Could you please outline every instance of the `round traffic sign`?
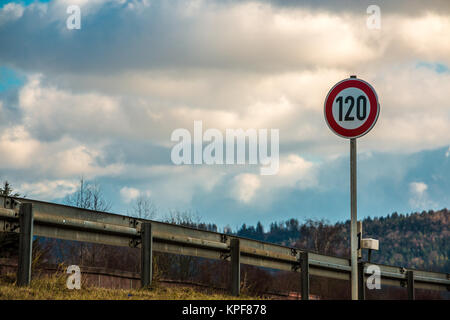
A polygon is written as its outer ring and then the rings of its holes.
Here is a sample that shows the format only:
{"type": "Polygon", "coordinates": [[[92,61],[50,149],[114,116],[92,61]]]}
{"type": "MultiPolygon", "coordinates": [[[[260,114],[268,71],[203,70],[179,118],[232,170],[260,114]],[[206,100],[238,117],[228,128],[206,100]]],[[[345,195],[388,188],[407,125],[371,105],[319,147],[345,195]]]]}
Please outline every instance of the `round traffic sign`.
{"type": "Polygon", "coordinates": [[[380,109],[377,94],[371,85],[363,80],[352,77],[341,81],[334,85],[329,92],[325,100],[324,107],[324,113],[327,124],[332,131],[338,135],[345,138],[358,138],[370,131],[377,121],[380,109]]]}

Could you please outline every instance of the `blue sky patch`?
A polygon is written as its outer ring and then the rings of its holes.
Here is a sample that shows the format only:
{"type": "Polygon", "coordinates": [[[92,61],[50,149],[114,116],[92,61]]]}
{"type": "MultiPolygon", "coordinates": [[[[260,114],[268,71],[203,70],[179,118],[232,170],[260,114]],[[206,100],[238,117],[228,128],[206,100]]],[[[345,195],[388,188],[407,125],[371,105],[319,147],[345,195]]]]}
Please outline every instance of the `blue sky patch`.
{"type": "Polygon", "coordinates": [[[0,92],[15,88],[22,86],[25,82],[25,77],[21,74],[13,69],[7,67],[1,66],[0,67],[0,92]]]}
{"type": "Polygon", "coordinates": [[[17,1],[5,0],[0,0],[0,6],[2,7],[7,4],[10,3],[18,3],[26,6],[35,2],[46,3],[50,2],[52,0],[21,0],[17,1]]]}
{"type": "Polygon", "coordinates": [[[448,66],[442,63],[436,63],[424,62],[420,62],[415,66],[418,68],[427,68],[433,70],[437,73],[440,73],[449,72],[450,70],[448,66]]]}

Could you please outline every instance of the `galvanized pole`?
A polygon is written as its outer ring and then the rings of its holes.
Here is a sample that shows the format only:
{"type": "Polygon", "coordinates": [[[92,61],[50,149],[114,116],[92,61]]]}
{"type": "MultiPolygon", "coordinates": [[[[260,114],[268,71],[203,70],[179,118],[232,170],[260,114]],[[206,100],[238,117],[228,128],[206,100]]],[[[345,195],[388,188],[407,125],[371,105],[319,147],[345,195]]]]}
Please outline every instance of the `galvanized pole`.
{"type": "Polygon", "coordinates": [[[240,243],[239,239],[231,239],[230,247],[231,255],[231,292],[233,296],[239,296],[240,294],[240,243]]]}
{"type": "Polygon", "coordinates": [[[351,203],[351,268],[351,286],[352,300],[358,300],[358,276],[357,252],[358,248],[357,233],[357,155],[356,138],[350,138],[350,181],[351,203]]]}
{"type": "Polygon", "coordinates": [[[32,255],[33,229],[33,217],[32,204],[28,203],[24,203],[20,205],[19,218],[20,233],[19,238],[19,255],[18,260],[17,283],[18,286],[26,286],[30,285],[31,277],[32,255]]]}
{"type": "Polygon", "coordinates": [[[308,252],[301,252],[300,257],[301,278],[301,299],[304,300],[309,300],[309,261],[308,252]]]}
{"type": "Polygon", "coordinates": [[[415,296],[414,281],[414,272],[410,270],[411,271],[407,271],[406,276],[407,274],[407,281],[408,299],[411,300],[415,300],[415,296]]]}
{"type": "Polygon", "coordinates": [[[152,227],[150,222],[142,222],[141,239],[141,288],[149,287],[152,283],[152,227]]]}
{"type": "Polygon", "coordinates": [[[364,263],[362,260],[362,221],[357,221],[357,236],[358,248],[357,252],[358,266],[358,299],[361,300],[365,300],[365,286],[364,279],[365,281],[364,272],[364,263]]]}
{"type": "Polygon", "coordinates": [[[360,261],[358,264],[358,292],[359,294],[358,299],[361,300],[365,300],[365,285],[364,266],[364,262],[360,261]]]}

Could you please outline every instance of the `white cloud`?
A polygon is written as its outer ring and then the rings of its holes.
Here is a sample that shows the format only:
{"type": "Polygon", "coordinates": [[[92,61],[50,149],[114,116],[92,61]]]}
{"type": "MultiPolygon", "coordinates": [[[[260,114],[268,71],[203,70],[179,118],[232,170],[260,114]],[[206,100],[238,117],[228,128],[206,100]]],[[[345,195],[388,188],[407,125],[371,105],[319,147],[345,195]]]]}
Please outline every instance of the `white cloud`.
{"type": "MultiPolygon", "coordinates": [[[[89,8],[101,8],[115,19],[122,13],[120,24],[127,20],[136,22],[135,28],[152,29],[159,21],[171,25],[164,32],[174,43],[155,45],[164,38],[125,36],[131,30],[119,24],[107,32],[121,31],[116,38],[137,41],[111,48],[101,39],[90,39],[98,34],[90,31],[80,41],[80,48],[92,44],[96,50],[82,50],[75,60],[66,50],[73,47],[65,42],[58,46],[52,41],[53,53],[40,52],[39,62],[44,76],[31,78],[20,94],[20,105],[28,131],[39,139],[49,139],[66,134],[79,140],[139,139],[144,136],[161,145],[168,145],[171,130],[178,127],[191,127],[194,119],[202,119],[207,126],[221,129],[230,128],[280,128],[281,143],[302,143],[304,151],[327,155],[339,149],[335,138],[328,130],[323,119],[323,99],[331,85],[357,70],[359,76],[373,83],[380,97],[381,111],[379,122],[364,140],[372,150],[409,152],[438,147],[448,143],[444,137],[450,136],[449,115],[446,106],[450,89],[450,73],[437,74],[433,71],[414,67],[418,60],[445,61],[450,54],[450,45],[445,32],[450,24],[450,17],[432,12],[417,16],[383,15],[383,28],[379,33],[366,30],[363,18],[359,26],[351,11],[346,15],[330,11],[312,11],[297,5],[289,9],[252,2],[224,4],[197,2],[184,14],[187,5],[182,1],[146,9],[139,14],[123,13],[119,1],[89,1],[89,8]],[[53,72],[46,67],[45,57],[55,55],[62,59],[51,59],[50,68],[64,62],[64,72],[53,72]],[[182,61],[170,54],[176,42],[185,54],[182,61]],[[128,56],[132,52],[137,55],[141,52],[157,56],[128,56]],[[73,65],[90,68],[83,71],[71,69],[73,65]],[[150,19],[155,12],[162,14],[157,21],[150,19]],[[104,63],[108,71],[97,69],[104,63]]],[[[89,22],[95,23],[98,9],[90,11],[89,22]]],[[[44,29],[49,38],[54,39],[50,29],[44,29]]],[[[11,54],[11,59],[19,59],[20,55],[11,54]]],[[[33,45],[45,47],[41,40],[33,45]]],[[[80,5],[87,6],[88,2],[79,0],[80,5]]]]}
{"type": "MultiPolygon", "coordinates": [[[[336,82],[354,73],[373,84],[380,98],[381,110],[379,121],[370,134],[362,138],[358,148],[364,151],[412,152],[446,146],[450,135],[448,100],[450,96],[450,74],[416,67],[419,61],[450,64],[449,16],[442,13],[383,15],[382,30],[374,33],[365,27],[365,12],[335,12],[331,10],[314,11],[303,7],[282,7],[254,2],[167,2],[156,7],[147,1],[131,1],[125,10],[124,1],[65,0],[25,9],[13,4],[4,6],[0,14],[2,46],[0,62],[33,73],[18,94],[17,106],[20,116],[0,132],[0,149],[5,151],[0,159],[0,169],[34,172],[36,181],[67,181],[79,175],[89,178],[107,176],[132,177],[137,180],[152,179],[152,196],[167,204],[189,205],[198,194],[213,194],[223,187],[230,188],[232,199],[247,205],[267,204],[284,190],[302,190],[318,187],[317,175],[319,164],[306,160],[306,155],[318,160],[348,152],[347,144],[329,131],[323,118],[323,101],[328,90],[336,82]],[[112,143],[136,146],[143,140],[170,147],[170,131],[182,127],[191,130],[195,119],[203,120],[205,128],[280,128],[281,149],[280,169],[277,175],[265,177],[253,174],[253,168],[177,167],[152,163],[134,164],[135,159],[108,158],[104,149],[112,143]],[[66,14],[61,8],[70,3],[82,5],[82,30],[77,33],[64,30],[66,14]],[[4,19],[6,11],[17,20],[13,25],[4,19]],[[40,53],[35,55],[23,54],[23,43],[27,43],[28,51],[40,53]]],[[[422,182],[412,182],[409,190],[415,205],[428,201],[428,186],[422,182]]],[[[140,185],[135,188],[125,186],[120,192],[125,203],[151,186],[140,185]]],[[[49,195],[55,189],[36,182],[28,184],[49,195]]],[[[10,105],[2,98],[1,109],[10,105]]]]}
{"type": "Polygon", "coordinates": [[[437,61],[445,61],[449,64],[450,60],[448,54],[450,51],[450,42],[448,34],[448,30],[450,30],[450,17],[446,15],[428,13],[418,17],[412,17],[403,19],[399,19],[397,23],[393,22],[392,25],[397,25],[396,31],[399,33],[399,37],[408,48],[412,49],[411,54],[419,55],[427,59],[431,59],[437,61]]]}
{"type": "Polygon", "coordinates": [[[48,139],[53,139],[68,134],[75,136],[86,135],[98,139],[112,133],[121,134],[125,128],[129,128],[126,115],[119,107],[119,103],[116,98],[94,93],[73,94],[68,91],[60,90],[54,86],[45,86],[41,84],[42,75],[32,75],[26,85],[19,91],[19,106],[24,113],[23,120],[25,126],[31,131],[40,135],[41,138],[48,139]]]}
{"type": "Polygon", "coordinates": [[[430,209],[431,208],[435,208],[439,205],[430,199],[427,193],[428,185],[422,182],[413,182],[409,184],[411,195],[409,202],[411,208],[418,210],[430,209]]]}
{"type": "Polygon", "coordinates": [[[318,165],[306,160],[299,156],[295,154],[289,154],[289,155],[282,157],[280,161],[280,167],[279,174],[269,178],[269,184],[272,186],[296,188],[303,189],[315,187],[317,186],[317,182],[316,171],[318,165]]]}
{"type": "Polygon", "coordinates": [[[122,198],[122,199],[125,203],[129,203],[133,200],[137,198],[141,194],[139,190],[135,188],[129,187],[124,187],[120,189],[120,194],[122,198]]]}
{"type": "Polygon", "coordinates": [[[202,196],[214,194],[215,189],[224,179],[228,175],[224,167],[208,166],[183,166],[185,165],[177,166],[172,164],[166,165],[139,165],[129,164],[124,169],[121,175],[140,183],[139,187],[140,193],[151,197],[159,205],[163,207],[174,208],[184,208],[189,207],[194,197],[201,195],[202,196]]]}
{"type": "Polygon", "coordinates": [[[447,35],[450,20],[448,16],[438,13],[428,13],[414,16],[383,14],[383,28],[378,32],[369,31],[365,25],[365,12],[349,11],[345,14],[329,10],[312,11],[306,7],[294,6],[283,8],[255,1],[236,2],[204,1],[189,3],[182,1],[165,2],[159,5],[144,1],[130,3],[128,11],[121,1],[64,1],[45,3],[48,12],[43,13],[30,6],[25,9],[29,11],[23,25],[7,25],[6,32],[15,34],[4,39],[7,49],[0,57],[19,65],[36,65],[30,59],[36,59],[44,72],[50,70],[80,72],[80,68],[85,74],[122,72],[127,70],[196,69],[226,69],[230,71],[283,72],[294,70],[322,68],[341,68],[355,71],[372,64],[378,65],[381,60],[402,61],[406,55],[411,59],[424,58],[437,61],[449,62],[448,53],[450,47],[447,35]],[[64,22],[67,17],[64,9],[69,3],[82,5],[82,31],[89,30],[80,37],[75,39],[77,34],[64,29],[64,22]],[[26,39],[31,51],[42,53],[38,56],[20,55],[21,45],[26,39]],[[80,41],[77,52],[73,54],[73,41],[80,41]],[[31,22],[36,28],[27,28],[31,22]],[[112,37],[116,38],[114,42],[108,41],[112,37]],[[142,34],[135,30],[146,30],[142,34]],[[107,25],[101,19],[108,20],[107,25]]]}
{"type": "MultiPolygon", "coordinates": [[[[303,152],[312,152],[321,157],[343,151],[339,143],[327,127],[323,118],[323,100],[331,84],[346,76],[345,70],[320,70],[268,75],[248,76],[243,79],[225,74],[212,76],[207,71],[194,74],[186,73],[183,79],[192,79],[199,87],[195,88],[187,82],[175,81],[183,72],[175,73],[172,77],[149,73],[137,74],[139,81],[129,75],[123,77],[109,77],[108,84],[103,83],[104,77],[84,78],[75,77],[64,85],[85,83],[79,90],[95,87],[95,83],[101,83],[99,92],[77,93],[54,86],[45,85],[42,81],[32,77],[28,83],[20,92],[20,107],[24,115],[24,121],[29,131],[39,138],[51,139],[55,136],[68,135],[84,141],[110,141],[117,138],[134,140],[143,137],[160,145],[171,146],[170,135],[175,128],[185,128],[192,130],[194,120],[201,119],[206,128],[217,128],[223,131],[227,128],[280,128],[280,144],[294,144],[301,143],[303,152]],[[172,90],[161,89],[167,84],[172,90]],[[175,92],[172,97],[168,91],[175,92]]],[[[369,69],[360,76],[373,83],[380,97],[381,111],[378,122],[371,133],[363,138],[366,151],[413,152],[449,145],[445,137],[450,136],[449,115],[446,105],[447,94],[450,90],[450,73],[439,74],[429,69],[408,65],[396,68],[394,72],[389,72],[388,67],[380,68],[378,78],[373,80],[369,69]],[[413,96],[411,92],[421,92],[413,96]]]]}
{"type": "Polygon", "coordinates": [[[24,8],[21,4],[11,2],[6,4],[0,9],[0,26],[5,23],[14,20],[18,19],[23,16],[24,8]]]}
{"type": "Polygon", "coordinates": [[[0,149],[3,150],[3,155],[0,159],[0,167],[5,169],[14,170],[29,170],[33,173],[33,177],[44,177],[47,179],[64,179],[76,177],[83,175],[89,180],[97,176],[108,175],[112,176],[120,174],[123,170],[123,165],[119,163],[100,165],[99,162],[103,155],[100,150],[100,145],[85,145],[76,140],[64,136],[52,141],[41,141],[32,136],[23,125],[19,125],[8,128],[0,133],[0,149]]]}
{"type": "Polygon", "coordinates": [[[234,177],[234,189],[232,189],[232,196],[237,200],[244,203],[249,203],[253,198],[261,185],[261,181],[259,176],[254,174],[250,174],[246,173],[247,174],[241,174],[234,177]]]}
{"type": "Polygon", "coordinates": [[[427,184],[426,184],[422,182],[413,182],[411,183],[410,184],[410,191],[414,194],[418,196],[422,196],[424,193],[428,188],[427,184]]]}
{"type": "Polygon", "coordinates": [[[3,155],[0,159],[0,163],[3,168],[18,168],[30,165],[34,153],[39,151],[39,141],[33,139],[23,126],[18,125],[9,128],[0,134],[0,147],[3,155]]]}
{"type": "Polygon", "coordinates": [[[295,189],[302,190],[318,187],[317,173],[318,165],[306,160],[299,156],[294,154],[290,154],[280,159],[280,167],[277,174],[268,176],[259,176],[258,174],[246,173],[239,174],[234,177],[231,189],[231,194],[234,199],[243,203],[255,205],[267,204],[273,201],[281,191],[288,189],[295,189]]]}
{"type": "Polygon", "coordinates": [[[43,181],[30,183],[23,183],[19,186],[18,190],[20,190],[22,196],[26,196],[29,198],[33,198],[41,200],[48,200],[61,198],[76,191],[78,184],[78,180],[47,180],[43,181]]]}

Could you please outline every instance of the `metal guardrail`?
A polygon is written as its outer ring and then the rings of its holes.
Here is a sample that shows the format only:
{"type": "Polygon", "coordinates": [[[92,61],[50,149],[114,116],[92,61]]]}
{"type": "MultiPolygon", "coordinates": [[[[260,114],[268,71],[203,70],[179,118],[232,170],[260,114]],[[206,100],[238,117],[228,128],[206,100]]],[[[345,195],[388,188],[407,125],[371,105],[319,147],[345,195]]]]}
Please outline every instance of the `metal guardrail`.
{"type": "MultiPolygon", "coordinates": [[[[135,218],[128,216],[82,209],[74,207],[28,199],[7,197],[0,196],[0,232],[20,232],[20,243],[18,281],[18,285],[28,285],[30,280],[31,239],[36,236],[141,248],[142,255],[141,278],[142,287],[151,284],[151,259],[153,251],[193,256],[211,259],[232,261],[232,293],[239,296],[239,273],[241,263],[256,266],[288,271],[301,272],[302,297],[307,299],[309,295],[309,279],[310,275],[350,281],[351,266],[349,259],[328,256],[270,243],[214,232],[202,230],[161,222],[135,218]]],[[[386,285],[407,286],[409,298],[414,298],[414,288],[449,291],[450,287],[450,274],[415,270],[377,264],[381,271],[381,283],[386,285]]],[[[367,271],[368,263],[360,262],[359,283],[364,289],[364,280],[372,274],[367,271]]],[[[361,291],[360,299],[364,299],[364,290],[361,291]]]]}

